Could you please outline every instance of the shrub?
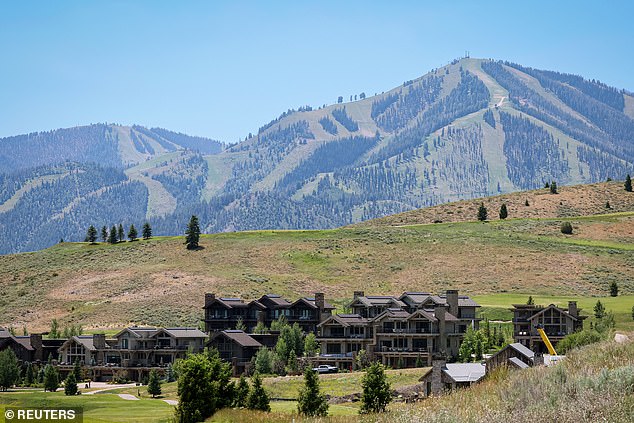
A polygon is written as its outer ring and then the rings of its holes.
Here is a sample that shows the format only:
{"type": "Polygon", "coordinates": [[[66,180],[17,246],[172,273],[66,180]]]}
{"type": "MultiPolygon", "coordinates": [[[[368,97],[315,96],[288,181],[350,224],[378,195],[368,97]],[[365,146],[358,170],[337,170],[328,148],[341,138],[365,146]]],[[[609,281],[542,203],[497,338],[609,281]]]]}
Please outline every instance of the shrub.
{"type": "Polygon", "coordinates": [[[573,228],[571,223],[569,222],[563,222],[561,226],[561,231],[564,235],[565,234],[569,235],[573,233],[573,228]]]}
{"type": "Polygon", "coordinates": [[[368,367],[362,381],[362,406],[359,412],[363,414],[368,413],[384,412],[391,399],[391,393],[390,384],[387,382],[383,365],[377,362],[368,367]]]}
{"type": "Polygon", "coordinates": [[[320,392],[318,374],[313,369],[307,368],[304,373],[305,384],[300,390],[298,398],[298,413],[302,415],[314,417],[315,416],[326,416],[328,412],[328,404],[326,396],[320,392]]]}

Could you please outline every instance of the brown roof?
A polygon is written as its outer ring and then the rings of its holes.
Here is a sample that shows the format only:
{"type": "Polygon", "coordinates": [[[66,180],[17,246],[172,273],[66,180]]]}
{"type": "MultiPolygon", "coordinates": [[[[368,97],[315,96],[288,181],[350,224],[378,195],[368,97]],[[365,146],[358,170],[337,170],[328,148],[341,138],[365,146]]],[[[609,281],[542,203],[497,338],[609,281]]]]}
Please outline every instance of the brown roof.
{"type": "Polygon", "coordinates": [[[262,344],[244,332],[240,330],[226,330],[219,332],[227,338],[235,342],[243,347],[255,347],[257,348],[262,347],[262,344]]]}
{"type": "Polygon", "coordinates": [[[258,301],[261,301],[265,299],[265,298],[269,301],[278,306],[287,306],[291,305],[291,303],[279,295],[275,294],[266,294],[258,301]]]}

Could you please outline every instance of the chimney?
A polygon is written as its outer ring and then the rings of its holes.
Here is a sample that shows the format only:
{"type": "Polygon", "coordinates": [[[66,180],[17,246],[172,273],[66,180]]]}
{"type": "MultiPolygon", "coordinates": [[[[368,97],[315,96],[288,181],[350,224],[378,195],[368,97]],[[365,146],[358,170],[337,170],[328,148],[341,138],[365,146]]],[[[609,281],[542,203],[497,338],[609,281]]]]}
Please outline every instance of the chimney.
{"type": "Polygon", "coordinates": [[[324,293],[315,293],[314,296],[315,300],[315,304],[318,308],[320,312],[324,312],[323,311],[325,307],[325,298],[324,293]]]}
{"type": "Polygon", "coordinates": [[[38,361],[43,361],[44,359],[43,355],[43,350],[42,335],[40,334],[31,334],[30,337],[30,343],[34,350],[34,360],[38,361]]]}
{"type": "Polygon", "coordinates": [[[458,314],[459,314],[458,305],[458,291],[456,290],[447,290],[446,293],[446,301],[449,307],[449,313],[455,316],[455,317],[459,317],[458,314]]]}
{"type": "Polygon", "coordinates": [[[359,297],[363,297],[364,295],[364,291],[354,291],[353,298],[353,299],[357,299],[359,297]]]}
{"type": "Polygon", "coordinates": [[[96,349],[105,349],[106,347],[105,338],[105,334],[93,334],[93,344],[96,349]]]}
{"type": "Polygon", "coordinates": [[[214,300],[215,302],[215,294],[213,293],[205,293],[205,308],[209,306],[214,300]]]}
{"type": "Polygon", "coordinates": [[[440,395],[443,389],[442,376],[442,369],[446,364],[446,360],[434,358],[432,361],[432,369],[431,392],[432,395],[440,395]]]}
{"type": "Polygon", "coordinates": [[[578,313],[577,302],[575,301],[569,301],[568,306],[568,313],[575,318],[578,317],[578,313]]]}
{"type": "Polygon", "coordinates": [[[444,305],[436,305],[434,310],[434,314],[438,321],[438,326],[439,338],[434,342],[437,349],[436,351],[440,353],[445,354],[447,345],[446,344],[447,340],[446,325],[445,316],[446,310],[444,305]]]}

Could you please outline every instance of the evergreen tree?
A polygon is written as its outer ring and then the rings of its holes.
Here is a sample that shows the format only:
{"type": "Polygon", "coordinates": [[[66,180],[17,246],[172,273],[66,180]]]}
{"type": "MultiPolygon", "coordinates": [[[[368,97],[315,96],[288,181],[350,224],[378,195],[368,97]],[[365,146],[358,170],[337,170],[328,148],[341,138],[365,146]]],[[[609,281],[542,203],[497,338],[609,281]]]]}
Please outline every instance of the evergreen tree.
{"type": "Polygon", "coordinates": [[[368,367],[362,381],[362,398],[361,396],[362,406],[359,413],[369,413],[384,412],[391,399],[391,393],[390,384],[387,382],[383,365],[377,362],[368,367]]]}
{"type": "Polygon", "coordinates": [[[634,319],[634,306],[632,306],[632,311],[631,309],[632,316],[633,321],[634,319]]]}
{"type": "Polygon", "coordinates": [[[0,352],[0,390],[5,391],[12,387],[12,386],[18,382],[20,371],[18,360],[14,352],[11,348],[8,348],[0,352]]]}
{"type": "Polygon", "coordinates": [[[198,218],[194,215],[192,215],[185,233],[186,235],[186,239],[185,243],[187,249],[192,250],[197,249],[199,245],[200,231],[199,223],[198,218]]]}
{"type": "Polygon", "coordinates": [[[420,355],[418,355],[415,363],[415,367],[419,368],[424,367],[425,367],[425,364],[420,355]]]}
{"type": "Polygon", "coordinates": [[[51,327],[49,333],[49,337],[52,339],[58,339],[60,336],[58,323],[56,319],[53,319],[51,325],[51,327]]]}
{"type": "Polygon", "coordinates": [[[25,385],[28,387],[33,386],[36,380],[36,376],[34,367],[36,366],[30,362],[28,362],[27,365],[25,373],[25,385]]]}
{"type": "Polygon", "coordinates": [[[611,209],[611,206],[609,201],[606,201],[605,208],[607,209],[611,209]]]}
{"type": "Polygon", "coordinates": [[[626,179],[624,185],[625,191],[630,192],[632,192],[632,183],[631,178],[629,174],[627,174],[626,179]]]}
{"type": "Polygon", "coordinates": [[[270,401],[269,397],[264,388],[262,384],[262,380],[257,370],[252,379],[252,386],[249,392],[247,399],[247,409],[259,410],[269,412],[270,410],[270,401]]]}
{"type": "Polygon", "coordinates": [[[87,231],[86,239],[89,243],[93,244],[96,242],[97,238],[97,232],[96,228],[92,225],[90,225],[87,231]]]}
{"type": "Polygon", "coordinates": [[[525,202],[525,206],[528,206],[526,207],[530,206],[528,199],[526,199],[525,202]]]}
{"type": "Polygon", "coordinates": [[[51,364],[47,364],[44,371],[44,391],[55,392],[59,387],[59,377],[57,369],[51,364]]]}
{"type": "Polygon", "coordinates": [[[117,234],[118,232],[118,240],[119,242],[123,242],[125,239],[125,234],[124,229],[122,224],[119,224],[117,234]]]}
{"type": "Polygon", "coordinates": [[[290,350],[289,357],[287,361],[287,373],[292,374],[297,374],[298,372],[298,365],[297,356],[294,350],[290,350]]]}
{"type": "Polygon", "coordinates": [[[505,203],[504,202],[501,206],[499,214],[500,219],[506,219],[508,216],[508,212],[507,207],[505,203]]]}
{"type": "Polygon", "coordinates": [[[618,295],[618,291],[619,291],[618,285],[616,281],[612,281],[610,284],[610,296],[615,297],[619,296],[618,295]]]}
{"type": "Polygon", "coordinates": [[[75,379],[76,383],[82,381],[82,371],[80,362],[79,358],[77,358],[74,363],[74,365],[72,373],[74,374],[75,379]]]}
{"type": "Polygon", "coordinates": [[[134,225],[135,224],[131,224],[130,228],[128,232],[128,239],[129,237],[130,241],[134,241],[137,239],[138,235],[138,233],[134,225]]]}
{"type": "Polygon", "coordinates": [[[320,392],[318,373],[309,367],[307,367],[304,373],[304,385],[300,390],[297,403],[298,413],[301,415],[312,417],[321,416],[326,416],[328,412],[328,404],[326,396],[320,392]]]}
{"type": "Polygon", "coordinates": [[[270,351],[265,347],[259,349],[255,356],[255,369],[257,373],[264,374],[270,374],[272,371],[272,361],[270,351]]]}
{"type": "Polygon", "coordinates": [[[483,203],[481,203],[480,207],[479,205],[478,213],[477,217],[479,221],[486,221],[488,216],[487,208],[485,207],[483,203]]]}
{"type": "Polygon", "coordinates": [[[305,356],[310,357],[316,356],[320,352],[320,347],[318,342],[314,333],[310,332],[306,336],[304,340],[304,352],[305,356]]]}
{"type": "Polygon", "coordinates": [[[244,375],[241,375],[236,388],[234,398],[234,402],[233,406],[239,408],[246,407],[247,403],[247,400],[249,392],[249,385],[244,375]]]}
{"type": "Polygon", "coordinates": [[[552,181],[550,185],[550,193],[553,194],[558,194],[557,183],[554,181],[552,181]]]}
{"type": "Polygon", "coordinates": [[[109,233],[108,242],[111,244],[116,244],[117,242],[117,229],[115,225],[113,225],[109,233]]]}
{"type": "Polygon", "coordinates": [[[73,396],[77,394],[78,390],[77,381],[74,372],[69,372],[68,376],[67,377],[64,382],[64,391],[65,395],[69,396],[73,396]]]}
{"type": "Polygon", "coordinates": [[[606,316],[606,311],[604,306],[603,305],[600,300],[598,300],[593,309],[594,313],[596,319],[601,319],[606,316]]]}
{"type": "Polygon", "coordinates": [[[166,380],[168,383],[173,382],[176,380],[173,367],[171,363],[169,363],[167,367],[166,374],[166,380]]]}
{"type": "Polygon", "coordinates": [[[104,224],[101,229],[101,238],[102,242],[106,242],[108,238],[108,231],[106,226],[104,224]]]}
{"type": "Polygon", "coordinates": [[[239,316],[236,322],[236,330],[240,330],[244,332],[248,331],[247,330],[247,328],[241,316],[239,316]]]}
{"type": "Polygon", "coordinates": [[[152,229],[149,223],[147,222],[145,222],[142,229],[142,235],[144,240],[150,239],[152,236],[152,229]]]}
{"type": "Polygon", "coordinates": [[[534,305],[534,301],[532,296],[530,294],[529,296],[526,304],[529,305],[534,305]]]}
{"type": "Polygon", "coordinates": [[[154,398],[162,393],[161,386],[161,382],[158,373],[155,369],[150,370],[149,378],[147,388],[147,392],[154,398]]]}

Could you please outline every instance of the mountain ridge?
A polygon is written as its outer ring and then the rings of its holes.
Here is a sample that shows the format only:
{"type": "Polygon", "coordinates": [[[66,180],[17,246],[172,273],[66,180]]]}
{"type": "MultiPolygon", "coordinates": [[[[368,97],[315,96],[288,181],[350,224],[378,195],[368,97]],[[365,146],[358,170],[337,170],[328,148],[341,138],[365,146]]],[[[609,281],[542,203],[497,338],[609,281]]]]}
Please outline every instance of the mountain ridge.
{"type": "Polygon", "coordinates": [[[180,234],[192,213],[199,216],[205,232],[259,229],[285,229],[332,228],[392,214],[453,201],[538,188],[555,179],[560,186],[624,178],[626,173],[634,173],[634,142],[626,136],[634,127],[634,98],[628,92],[574,75],[533,69],[508,62],[463,58],[380,94],[312,109],[308,106],[287,111],[238,144],[223,146],[216,142],[156,128],[97,125],[31,137],[27,135],[0,140],[0,229],[16,241],[1,244],[0,253],[23,251],[45,247],[60,239],[81,240],[88,224],[105,225],[151,222],[157,234],[180,234]],[[122,185],[102,185],[103,174],[87,162],[123,171],[122,185]],[[57,178],[55,169],[64,163],[74,162],[74,178],[57,178]],[[18,138],[40,147],[40,155],[14,149],[18,138]],[[47,200],[62,189],[77,192],[62,204],[47,200]],[[102,203],[127,201],[125,215],[102,203]],[[20,221],[25,212],[39,220],[27,224],[20,221]],[[112,217],[94,211],[111,208],[112,217]],[[47,165],[52,169],[48,175],[41,174],[47,165]],[[42,234],[42,227],[55,233],[42,234]],[[26,232],[30,241],[20,241],[26,232]],[[94,186],[82,187],[89,179],[94,186]]]}

